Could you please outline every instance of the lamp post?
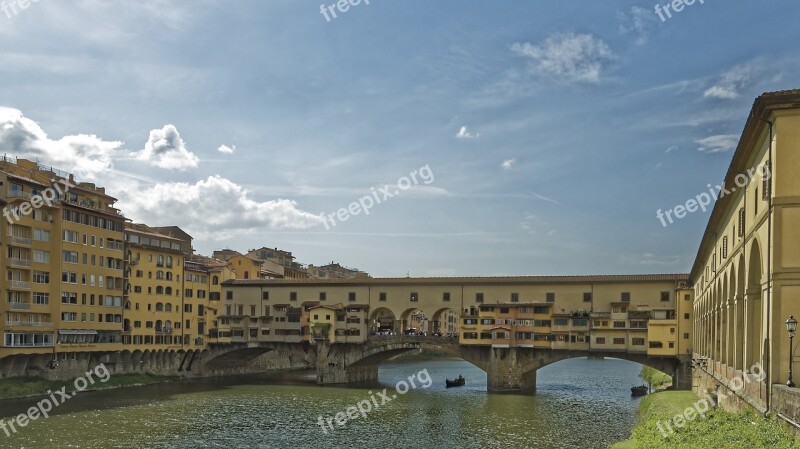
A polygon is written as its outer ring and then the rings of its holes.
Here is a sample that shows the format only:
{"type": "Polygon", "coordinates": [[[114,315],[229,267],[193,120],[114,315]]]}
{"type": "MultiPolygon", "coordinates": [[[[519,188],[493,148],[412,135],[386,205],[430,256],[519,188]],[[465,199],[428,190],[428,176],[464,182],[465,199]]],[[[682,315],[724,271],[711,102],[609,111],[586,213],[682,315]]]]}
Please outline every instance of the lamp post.
{"type": "Polygon", "coordinates": [[[785,322],[787,330],[789,334],[790,342],[790,348],[789,367],[788,380],[786,385],[789,387],[795,387],[792,377],[793,347],[793,340],[797,327],[798,321],[792,316],[785,322]]]}

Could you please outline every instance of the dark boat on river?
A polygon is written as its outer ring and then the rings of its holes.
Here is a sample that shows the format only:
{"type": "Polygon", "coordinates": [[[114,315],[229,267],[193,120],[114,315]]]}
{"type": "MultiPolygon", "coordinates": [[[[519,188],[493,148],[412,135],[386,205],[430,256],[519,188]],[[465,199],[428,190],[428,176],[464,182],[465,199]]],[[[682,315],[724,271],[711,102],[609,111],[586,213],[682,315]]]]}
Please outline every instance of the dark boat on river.
{"type": "Polygon", "coordinates": [[[645,396],[648,392],[648,388],[645,384],[640,386],[635,386],[631,388],[631,395],[635,397],[641,396],[645,396]]]}
{"type": "Polygon", "coordinates": [[[448,379],[446,379],[446,388],[463,386],[465,385],[465,378],[464,378],[460,375],[459,377],[452,381],[448,379]]]}

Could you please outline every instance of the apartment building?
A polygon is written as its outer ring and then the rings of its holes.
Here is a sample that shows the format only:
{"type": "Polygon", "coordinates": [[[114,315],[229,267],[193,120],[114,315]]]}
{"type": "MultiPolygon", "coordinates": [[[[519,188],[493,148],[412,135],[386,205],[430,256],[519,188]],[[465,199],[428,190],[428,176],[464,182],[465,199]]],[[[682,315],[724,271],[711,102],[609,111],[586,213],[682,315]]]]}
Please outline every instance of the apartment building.
{"type": "Polygon", "coordinates": [[[2,262],[6,272],[1,285],[7,296],[0,306],[2,315],[3,355],[52,353],[54,357],[71,358],[78,352],[111,351],[122,349],[124,268],[123,224],[126,218],[114,206],[116,199],[105,193],[105,189],[90,183],[77,182],[72,175],[28,160],[3,157],[0,162],[0,198],[4,201],[3,242],[6,246],[2,262]]]}

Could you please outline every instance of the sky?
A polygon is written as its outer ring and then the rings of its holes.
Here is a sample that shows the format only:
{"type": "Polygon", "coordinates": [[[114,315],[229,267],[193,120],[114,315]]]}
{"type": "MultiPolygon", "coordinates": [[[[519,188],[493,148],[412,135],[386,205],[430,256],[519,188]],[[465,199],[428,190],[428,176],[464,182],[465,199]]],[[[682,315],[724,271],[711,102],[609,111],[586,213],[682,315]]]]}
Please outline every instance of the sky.
{"type": "Polygon", "coordinates": [[[656,2],[604,1],[372,0],[339,10],[332,0],[187,1],[0,1],[0,153],[35,160],[75,174],[77,179],[105,186],[129,220],[154,226],[178,225],[195,237],[195,251],[209,256],[214,249],[246,250],[267,246],[292,251],[299,263],[320,265],[335,261],[380,277],[681,273],[689,272],[710,212],[697,211],[664,226],[657,215],[701,194],[723,179],[754,99],[763,92],[800,88],[800,3],[788,0],[754,2],[706,0],[673,11],[656,13],[656,2]]]}

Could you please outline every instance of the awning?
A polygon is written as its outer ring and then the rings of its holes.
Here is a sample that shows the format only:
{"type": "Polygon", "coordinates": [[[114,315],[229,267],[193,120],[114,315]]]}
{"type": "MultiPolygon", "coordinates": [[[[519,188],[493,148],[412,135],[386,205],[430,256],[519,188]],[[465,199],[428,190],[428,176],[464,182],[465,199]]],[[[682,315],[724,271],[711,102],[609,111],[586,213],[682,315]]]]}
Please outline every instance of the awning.
{"type": "Polygon", "coordinates": [[[96,335],[99,333],[95,330],[58,330],[59,335],[96,335]]]}

